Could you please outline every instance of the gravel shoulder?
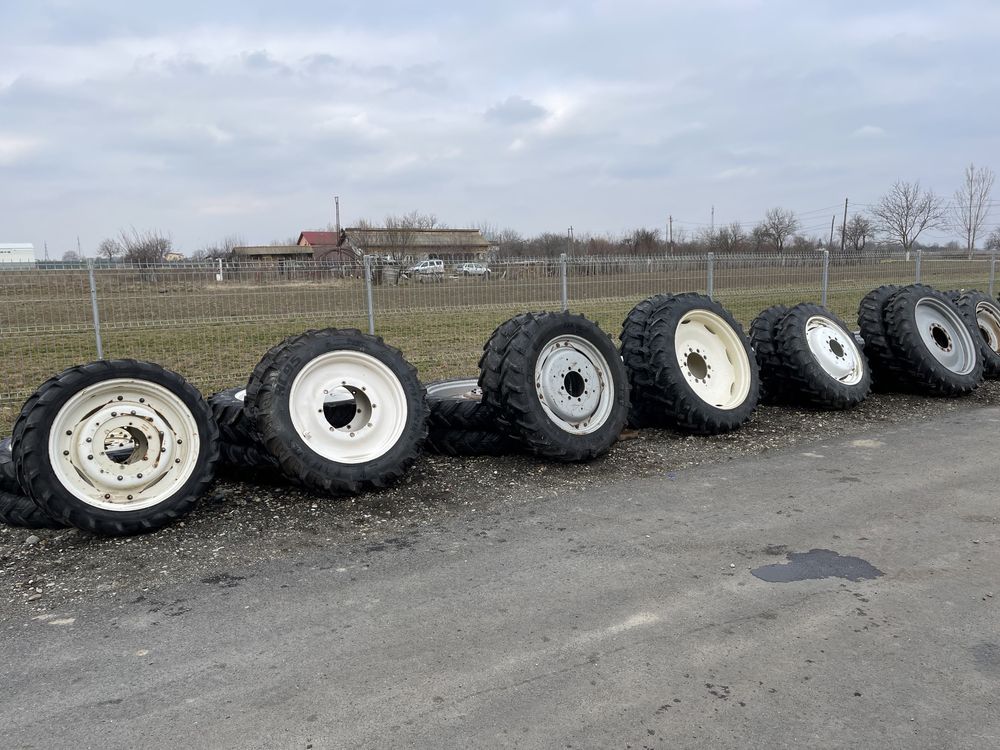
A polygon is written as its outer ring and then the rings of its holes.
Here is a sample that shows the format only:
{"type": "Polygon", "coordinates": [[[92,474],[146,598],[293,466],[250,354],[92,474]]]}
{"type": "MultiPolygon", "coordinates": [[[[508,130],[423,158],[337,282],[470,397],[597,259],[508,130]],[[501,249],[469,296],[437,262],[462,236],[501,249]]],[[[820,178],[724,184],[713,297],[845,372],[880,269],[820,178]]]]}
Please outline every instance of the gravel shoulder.
{"type": "Polygon", "coordinates": [[[374,549],[407,545],[407,537],[457,516],[468,517],[546,501],[565,493],[633,478],[660,477],[669,482],[674,472],[793,447],[798,443],[858,433],[916,421],[941,419],[957,412],[1000,405],[1000,382],[990,382],[963,399],[933,399],[903,394],[877,394],[851,412],[821,412],[784,407],[763,407],[743,430],[717,437],[692,437],[665,430],[643,430],[616,445],[606,457],[584,465],[560,465],[524,456],[462,459],[425,455],[405,479],[390,489],[347,499],[330,499],[292,487],[273,477],[241,478],[221,477],[199,507],[184,521],[150,535],[125,538],[98,538],[76,530],[34,531],[0,526],[0,620],[43,615],[72,603],[106,601],[111,605],[164,586],[202,580],[267,560],[287,560],[318,551],[334,551],[362,544],[374,549]]]}

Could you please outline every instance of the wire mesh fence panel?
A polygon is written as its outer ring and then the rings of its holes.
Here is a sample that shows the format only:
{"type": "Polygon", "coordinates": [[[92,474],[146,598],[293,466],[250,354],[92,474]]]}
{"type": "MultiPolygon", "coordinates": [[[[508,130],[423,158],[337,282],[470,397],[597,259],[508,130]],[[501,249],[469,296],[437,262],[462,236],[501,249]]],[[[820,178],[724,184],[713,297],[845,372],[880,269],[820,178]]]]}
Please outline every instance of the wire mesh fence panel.
{"type": "Polygon", "coordinates": [[[888,253],[832,254],[829,273],[828,307],[852,327],[856,324],[858,307],[862,297],[873,289],[885,284],[906,285],[914,282],[916,271],[916,255],[899,252],[888,253]]]}
{"type": "Polygon", "coordinates": [[[986,293],[989,285],[991,260],[989,256],[983,256],[971,258],[941,258],[924,254],[921,263],[921,282],[943,290],[975,289],[986,293]]]}
{"type": "Polygon", "coordinates": [[[93,322],[89,276],[86,267],[63,270],[41,272],[33,268],[6,268],[0,266],[0,358],[4,368],[0,382],[0,422],[6,432],[22,402],[46,379],[57,372],[80,363],[95,359],[97,355],[93,322]]]}
{"type": "Polygon", "coordinates": [[[705,256],[668,257],[567,258],[566,265],[568,306],[571,311],[581,313],[595,321],[608,333],[617,339],[626,315],[637,302],[654,294],[690,291],[707,291],[707,265],[705,256]]]}
{"type": "MultiPolygon", "coordinates": [[[[145,358],[179,371],[206,392],[242,383],[263,353],[284,338],[311,328],[336,327],[367,329],[371,311],[377,333],[404,352],[425,380],[475,374],[484,343],[500,323],[520,312],[563,309],[584,313],[616,339],[626,313],[640,300],[652,294],[709,291],[745,325],[764,308],[777,303],[819,302],[823,295],[824,253],[754,255],[589,257],[502,260],[485,263],[443,263],[430,273],[409,272],[385,261],[370,258],[372,311],[362,262],[191,263],[144,267],[106,265],[93,267],[94,290],[105,357],[145,358]]],[[[0,266],[0,353],[7,368],[0,391],[0,430],[7,432],[22,401],[53,373],[98,356],[88,267],[41,268],[0,266]]],[[[941,289],[988,288],[992,259],[896,252],[831,254],[826,270],[828,306],[852,325],[861,296],[883,283],[908,284],[915,280],[919,256],[921,281],[941,289]]]]}
{"type": "Polygon", "coordinates": [[[206,392],[246,382],[247,376],[265,351],[286,337],[314,327],[359,327],[365,326],[364,286],[356,263],[349,268],[324,264],[293,265],[245,264],[224,266],[220,274],[217,266],[200,264],[150,268],[123,268],[101,269],[96,273],[101,326],[106,357],[130,357],[151,360],[182,373],[206,392]]]}
{"type": "Polygon", "coordinates": [[[437,272],[397,274],[394,269],[373,274],[373,294],[376,330],[388,343],[398,347],[418,369],[424,381],[453,376],[474,375],[485,342],[496,327],[511,316],[530,310],[558,310],[561,304],[561,278],[558,260],[514,260],[496,261],[489,264],[448,264],[437,272]]]}

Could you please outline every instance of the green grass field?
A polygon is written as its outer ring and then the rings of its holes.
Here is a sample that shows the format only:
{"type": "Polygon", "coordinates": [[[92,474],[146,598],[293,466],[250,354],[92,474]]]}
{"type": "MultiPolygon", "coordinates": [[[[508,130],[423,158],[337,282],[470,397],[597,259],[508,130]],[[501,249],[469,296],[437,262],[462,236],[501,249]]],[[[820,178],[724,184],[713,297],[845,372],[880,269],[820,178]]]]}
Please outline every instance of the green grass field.
{"type": "MultiPolygon", "coordinates": [[[[116,269],[97,273],[97,292],[105,357],[145,358],[181,372],[206,393],[242,382],[263,353],[285,337],[310,328],[333,326],[367,328],[364,284],[358,279],[307,271],[292,277],[265,268],[231,275],[219,283],[211,271],[183,269],[151,272],[116,269]]],[[[493,329],[510,316],[528,310],[560,309],[561,281],[556,273],[516,268],[494,280],[450,279],[440,283],[375,286],[376,332],[404,352],[425,380],[475,373],[480,350],[493,329]]],[[[5,364],[0,396],[0,432],[7,432],[20,404],[46,378],[64,368],[97,358],[87,271],[0,271],[0,360],[5,364]]],[[[609,333],[616,336],[627,311],[643,297],[659,292],[706,291],[705,263],[684,261],[646,271],[638,261],[625,272],[598,272],[592,268],[571,266],[567,286],[570,309],[597,321],[609,333]]],[[[716,263],[713,294],[746,326],[761,309],[776,303],[820,302],[821,270],[811,258],[809,265],[730,261],[716,263]]],[[[828,306],[853,326],[858,301],[868,290],[883,283],[912,283],[914,263],[896,259],[830,267],[828,306]]],[[[921,280],[940,288],[987,288],[990,261],[925,260],[921,280]]]]}

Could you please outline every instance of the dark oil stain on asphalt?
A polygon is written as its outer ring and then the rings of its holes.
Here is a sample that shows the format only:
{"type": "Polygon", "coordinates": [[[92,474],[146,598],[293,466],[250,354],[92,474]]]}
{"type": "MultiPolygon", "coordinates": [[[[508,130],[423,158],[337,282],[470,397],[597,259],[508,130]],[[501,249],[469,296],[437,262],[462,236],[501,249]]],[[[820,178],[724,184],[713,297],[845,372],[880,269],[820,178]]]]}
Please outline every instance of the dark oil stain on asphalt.
{"type": "Polygon", "coordinates": [[[766,582],[780,583],[837,577],[856,582],[863,580],[870,580],[882,576],[883,572],[861,558],[850,556],[842,556],[833,551],[824,549],[813,549],[808,552],[801,553],[790,552],[786,554],[788,562],[763,566],[752,570],[752,575],[766,582]]]}

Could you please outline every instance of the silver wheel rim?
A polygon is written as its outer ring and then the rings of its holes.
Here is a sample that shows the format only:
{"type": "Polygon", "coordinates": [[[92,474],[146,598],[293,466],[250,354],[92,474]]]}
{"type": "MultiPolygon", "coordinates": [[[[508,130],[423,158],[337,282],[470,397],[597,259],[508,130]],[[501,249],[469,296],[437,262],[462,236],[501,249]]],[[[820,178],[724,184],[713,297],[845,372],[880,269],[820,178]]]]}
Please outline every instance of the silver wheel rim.
{"type": "Polygon", "coordinates": [[[989,348],[994,352],[1000,354],[1000,307],[988,302],[979,302],[976,309],[977,323],[981,333],[989,348]]]}
{"type": "Polygon", "coordinates": [[[914,313],[915,321],[922,341],[932,356],[948,370],[959,375],[970,374],[975,367],[977,360],[977,351],[970,332],[957,311],[949,304],[932,297],[923,297],[916,302],[914,313]]]}
{"type": "Polygon", "coordinates": [[[708,310],[699,309],[688,312],[681,318],[675,333],[675,354],[683,376],[696,395],[708,404],[723,410],[731,410],[745,402],[751,387],[751,365],[741,337],[722,317],[708,310]]]}
{"type": "Polygon", "coordinates": [[[823,316],[812,316],[807,320],[805,328],[808,348],[814,359],[829,376],[846,385],[855,385],[861,381],[864,373],[864,364],[860,353],[852,335],[848,334],[831,320],[823,316]]]}
{"type": "Polygon", "coordinates": [[[405,389],[399,379],[389,367],[373,356],[352,350],[338,350],[320,355],[306,364],[294,378],[289,393],[289,407],[292,424],[298,436],[315,453],[332,462],[347,464],[357,464],[372,461],[386,454],[397,444],[405,429],[408,411],[405,389]],[[331,424],[326,415],[330,403],[341,404],[352,400],[355,405],[354,414],[343,424],[331,424]]]}
{"type": "Polygon", "coordinates": [[[430,384],[426,387],[427,396],[439,400],[458,400],[481,401],[482,397],[482,391],[476,378],[470,378],[430,384]]]}
{"type": "Polygon", "coordinates": [[[118,512],[146,509],[169,499],[188,481],[197,466],[201,440],[196,421],[190,409],[173,391],[149,381],[137,379],[111,379],[92,385],[73,395],[55,416],[49,433],[48,448],[50,463],[59,482],[76,498],[93,507],[118,512]]]}
{"type": "Polygon", "coordinates": [[[601,428],[611,415],[614,401],[614,381],[610,367],[601,352],[586,339],[571,334],[553,339],[546,344],[537,358],[534,373],[537,396],[546,415],[564,431],[574,434],[590,434],[601,428]]]}

